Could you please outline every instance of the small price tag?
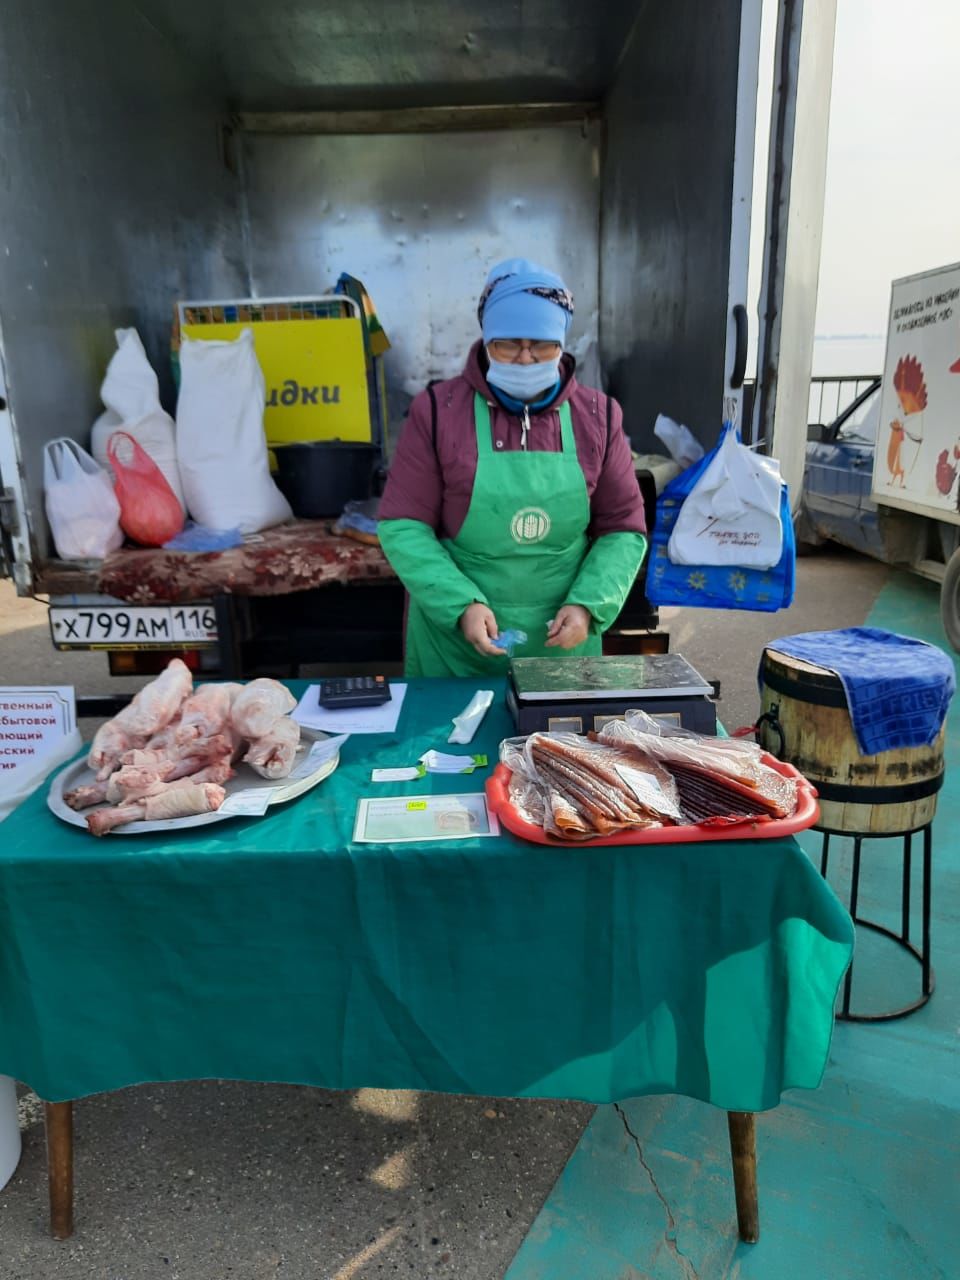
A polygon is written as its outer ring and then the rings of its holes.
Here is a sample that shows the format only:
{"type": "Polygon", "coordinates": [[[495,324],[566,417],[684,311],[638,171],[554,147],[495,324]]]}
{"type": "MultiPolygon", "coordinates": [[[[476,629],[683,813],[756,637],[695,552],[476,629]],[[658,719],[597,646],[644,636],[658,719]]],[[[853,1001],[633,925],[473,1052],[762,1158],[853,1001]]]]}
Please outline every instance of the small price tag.
{"type": "Polygon", "coordinates": [[[371,781],[376,783],[414,781],[423,776],[425,772],[422,766],[373,769],[371,775],[371,781]]]}
{"type": "Polygon", "coordinates": [[[269,806],[272,788],[267,787],[250,789],[228,795],[221,806],[219,812],[224,815],[245,816],[260,816],[264,814],[269,806]]]}
{"type": "Polygon", "coordinates": [[[412,800],[407,803],[406,807],[408,811],[422,811],[427,809],[427,802],[424,800],[412,800]]]}
{"type": "Polygon", "coordinates": [[[296,781],[306,777],[315,772],[328,760],[336,754],[350,735],[341,735],[319,740],[314,743],[302,760],[292,771],[288,777],[288,781],[296,781]]]}

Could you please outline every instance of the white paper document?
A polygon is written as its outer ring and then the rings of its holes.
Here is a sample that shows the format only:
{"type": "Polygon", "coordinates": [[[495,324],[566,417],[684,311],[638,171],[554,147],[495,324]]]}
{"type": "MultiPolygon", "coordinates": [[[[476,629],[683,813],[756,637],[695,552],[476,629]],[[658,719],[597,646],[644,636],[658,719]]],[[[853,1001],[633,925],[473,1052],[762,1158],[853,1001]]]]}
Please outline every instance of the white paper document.
{"type": "Polygon", "coordinates": [[[319,740],[314,743],[303,759],[291,772],[285,781],[297,781],[314,773],[328,760],[335,756],[349,736],[348,734],[342,734],[319,740]]]}
{"type": "Polygon", "coordinates": [[[353,838],[355,842],[395,843],[458,839],[499,835],[499,825],[496,817],[488,809],[484,792],[472,794],[363,798],[359,801],[353,838]]]}
{"type": "Polygon", "coordinates": [[[476,768],[487,767],[488,759],[487,755],[458,755],[430,750],[421,755],[418,766],[378,768],[372,770],[371,781],[381,783],[418,780],[428,774],[471,774],[476,768]]]}
{"type": "Polygon", "coordinates": [[[309,686],[291,717],[306,728],[341,734],[378,734],[395,732],[407,689],[406,683],[390,684],[392,697],[390,701],[379,706],[337,709],[333,710],[321,707],[318,700],[319,685],[315,684],[309,686]]]}
{"type": "Polygon", "coordinates": [[[473,772],[475,768],[485,766],[487,762],[487,756],[461,755],[430,750],[420,757],[420,762],[428,773],[449,773],[456,774],[473,772]]]}
{"type": "Polygon", "coordinates": [[[218,812],[223,815],[244,816],[262,816],[269,806],[272,796],[271,788],[264,787],[236,792],[227,795],[218,812]]]}

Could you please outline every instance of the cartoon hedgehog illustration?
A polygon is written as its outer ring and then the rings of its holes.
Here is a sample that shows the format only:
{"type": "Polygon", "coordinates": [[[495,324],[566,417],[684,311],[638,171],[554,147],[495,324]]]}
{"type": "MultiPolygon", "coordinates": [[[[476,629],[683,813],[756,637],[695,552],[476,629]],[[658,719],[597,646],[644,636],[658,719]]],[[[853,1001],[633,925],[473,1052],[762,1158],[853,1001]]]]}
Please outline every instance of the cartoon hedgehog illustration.
{"type": "MultiPolygon", "coordinates": [[[[910,355],[899,358],[893,378],[893,383],[904,417],[921,412],[926,408],[928,399],[922,366],[916,358],[910,355]]],[[[887,462],[891,485],[898,481],[902,488],[905,484],[905,472],[901,459],[903,441],[905,436],[918,445],[923,437],[911,435],[907,432],[903,422],[896,418],[890,425],[890,438],[887,454],[887,462]]]]}

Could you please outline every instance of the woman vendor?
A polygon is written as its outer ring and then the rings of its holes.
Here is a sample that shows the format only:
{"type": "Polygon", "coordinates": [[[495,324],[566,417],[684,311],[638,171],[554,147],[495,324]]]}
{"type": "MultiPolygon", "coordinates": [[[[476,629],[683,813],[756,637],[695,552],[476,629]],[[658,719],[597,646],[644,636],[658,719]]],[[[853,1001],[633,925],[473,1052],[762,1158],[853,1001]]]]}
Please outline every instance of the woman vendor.
{"type": "Polygon", "coordinates": [[[521,630],[528,638],[513,651],[518,656],[599,655],[602,633],[619,615],[646,550],[644,513],[619,404],[599,391],[578,384],[573,357],[562,350],[573,312],[573,298],[559,277],[530,261],[513,258],[492,268],[478,306],[482,338],[473,345],[463,373],[414,397],[380,505],[378,531],[384,551],[409,594],[404,667],[409,676],[484,676],[505,672],[508,658],[496,642],[502,631],[521,630]]]}

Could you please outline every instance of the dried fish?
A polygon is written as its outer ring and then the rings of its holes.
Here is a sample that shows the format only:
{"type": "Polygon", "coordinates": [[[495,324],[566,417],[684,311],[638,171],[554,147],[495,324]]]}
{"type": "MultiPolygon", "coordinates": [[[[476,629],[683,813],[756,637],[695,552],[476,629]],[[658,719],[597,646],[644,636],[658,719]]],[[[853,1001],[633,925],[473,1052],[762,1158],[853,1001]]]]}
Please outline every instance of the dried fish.
{"type": "Polygon", "coordinates": [[[662,734],[656,724],[645,717],[632,723],[615,722],[589,739],[570,734],[535,733],[524,739],[508,740],[501,745],[501,758],[512,771],[511,798],[525,816],[557,839],[582,840],[632,829],[681,824],[711,826],[788,816],[797,809],[797,783],[766,765],[752,744],[735,743],[679,732],[662,734]]]}

